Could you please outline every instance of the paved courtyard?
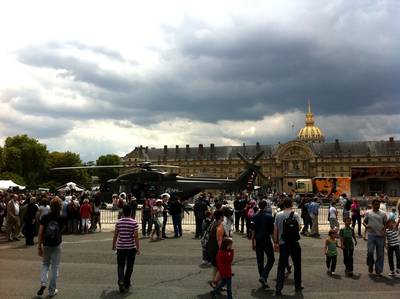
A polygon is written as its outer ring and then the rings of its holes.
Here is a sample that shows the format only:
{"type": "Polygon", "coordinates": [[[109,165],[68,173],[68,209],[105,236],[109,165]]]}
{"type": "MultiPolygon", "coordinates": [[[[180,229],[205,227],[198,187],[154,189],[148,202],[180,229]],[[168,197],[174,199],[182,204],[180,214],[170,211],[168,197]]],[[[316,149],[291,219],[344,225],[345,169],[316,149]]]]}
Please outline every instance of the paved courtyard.
{"type": "MultiPolygon", "coordinates": [[[[102,299],[121,298],[209,298],[210,289],[207,283],[211,276],[211,269],[199,266],[201,251],[199,241],[192,239],[193,234],[187,225],[183,237],[179,239],[173,239],[157,242],[141,241],[142,255],[136,257],[133,279],[134,286],[130,293],[119,294],[116,283],[116,256],[111,250],[112,231],[110,226],[102,232],[86,235],[68,235],[64,237],[62,261],[58,283],[59,293],[56,298],[98,298],[102,299]]],[[[384,276],[380,278],[368,274],[365,264],[366,252],[366,242],[361,239],[355,251],[355,269],[356,275],[352,278],[345,277],[341,253],[338,258],[337,276],[327,277],[323,252],[323,239],[302,238],[301,242],[303,250],[303,284],[305,288],[303,294],[295,296],[292,276],[288,279],[283,290],[284,297],[317,298],[400,298],[400,279],[390,278],[387,275],[389,269],[386,260],[384,276]]],[[[0,298],[34,298],[39,285],[39,275],[41,261],[37,254],[36,246],[28,249],[23,247],[23,241],[12,243],[0,242],[0,298]]],[[[250,248],[250,242],[239,234],[234,234],[234,246],[236,253],[233,268],[235,275],[233,279],[234,294],[236,298],[265,298],[273,295],[273,290],[263,290],[259,286],[254,252],[250,248]]],[[[273,267],[269,281],[272,288],[275,284],[276,266],[273,267]]]]}

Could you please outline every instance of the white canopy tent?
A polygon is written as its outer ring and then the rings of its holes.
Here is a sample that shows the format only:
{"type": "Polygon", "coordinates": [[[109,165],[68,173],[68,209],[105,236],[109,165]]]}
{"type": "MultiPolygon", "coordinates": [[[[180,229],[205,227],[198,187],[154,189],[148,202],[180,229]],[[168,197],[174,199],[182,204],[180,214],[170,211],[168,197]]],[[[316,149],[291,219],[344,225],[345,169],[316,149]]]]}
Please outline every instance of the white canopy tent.
{"type": "Polygon", "coordinates": [[[0,180],[0,190],[9,190],[7,189],[17,187],[22,190],[23,189],[25,189],[25,186],[21,186],[15,183],[11,180],[0,180]]]}
{"type": "Polygon", "coordinates": [[[85,188],[76,184],[77,183],[71,182],[69,182],[65,184],[56,188],[56,190],[60,192],[71,191],[76,191],[80,192],[85,190],[85,188]]]}

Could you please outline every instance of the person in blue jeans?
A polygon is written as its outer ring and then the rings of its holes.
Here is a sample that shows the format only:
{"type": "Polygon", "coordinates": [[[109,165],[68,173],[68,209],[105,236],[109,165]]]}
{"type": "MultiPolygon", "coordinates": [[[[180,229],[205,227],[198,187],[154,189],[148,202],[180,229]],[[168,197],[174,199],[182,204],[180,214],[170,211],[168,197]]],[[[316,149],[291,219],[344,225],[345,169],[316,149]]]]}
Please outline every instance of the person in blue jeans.
{"type": "Polygon", "coordinates": [[[174,232],[174,237],[177,238],[182,236],[182,212],[183,206],[181,202],[175,198],[171,200],[169,212],[172,217],[174,232]]]}
{"type": "Polygon", "coordinates": [[[380,201],[376,198],[372,203],[372,210],[367,211],[363,223],[366,229],[368,234],[367,255],[367,260],[368,270],[370,274],[372,274],[375,266],[375,271],[376,275],[380,276],[383,271],[384,265],[384,254],[385,232],[385,228],[387,220],[386,213],[380,210],[380,201]],[[375,250],[376,252],[376,260],[375,257],[375,250]]]}
{"type": "Polygon", "coordinates": [[[61,254],[62,232],[65,228],[66,224],[66,218],[60,215],[62,204],[61,198],[55,197],[50,201],[50,213],[43,216],[40,222],[38,237],[38,255],[43,258],[43,261],[40,280],[41,286],[37,293],[38,296],[42,296],[47,286],[49,270],[50,270],[49,297],[55,296],[58,292],[56,286],[61,254]]]}

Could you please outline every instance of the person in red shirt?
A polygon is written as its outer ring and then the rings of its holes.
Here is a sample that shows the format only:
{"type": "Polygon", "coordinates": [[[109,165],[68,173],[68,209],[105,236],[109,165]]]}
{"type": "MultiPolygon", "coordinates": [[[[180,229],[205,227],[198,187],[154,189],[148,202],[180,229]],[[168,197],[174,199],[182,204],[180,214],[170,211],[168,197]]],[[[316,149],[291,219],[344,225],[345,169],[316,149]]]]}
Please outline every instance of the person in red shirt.
{"type": "Polygon", "coordinates": [[[89,200],[87,199],[85,199],[82,206],[81,205],[80,211],[81,221],[82,233],[87,233],[88,231],[89,219],[91,218],[92,210],[91,205],[90,207],[89,200]]]}
{"type": "Polygon", "coordinates": [[[233,243],[231,238],[223,238],[222,243],[217,255],[217,268],[220,275],[221,279],[217,285],[211,293],[212,297],[215,298],[222,288],[226,285],[227,291],[227,299],[233,299],[232,292],[232,263],[234,256],[234,251],[232,248],[232,243],[233,243]]]}

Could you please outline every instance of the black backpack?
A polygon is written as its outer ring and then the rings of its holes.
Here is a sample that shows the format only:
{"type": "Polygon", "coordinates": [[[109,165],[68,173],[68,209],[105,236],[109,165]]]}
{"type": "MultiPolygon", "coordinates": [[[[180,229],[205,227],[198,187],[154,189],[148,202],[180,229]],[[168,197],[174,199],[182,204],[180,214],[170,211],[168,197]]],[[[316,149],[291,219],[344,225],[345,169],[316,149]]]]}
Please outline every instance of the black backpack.
{"type": "Polygon", "coordinates": [[[299,225],[298,221],[294,218],[294,212],[292,211],[289,216],[288,218],[284,219],[283,224],[283,232],[282,237],[286,244],[290,243],[294,243],[300,240],[299,229],[299,225]]]}
{"type": "Polygon", "coordinates": [[[44,236],[44,240],[43,242],[44,246],[54,247],[58,246],[61,242],[61,233],[60,226],[57,220],[53,219],[49,221],[45,230],[44,236]]]}

